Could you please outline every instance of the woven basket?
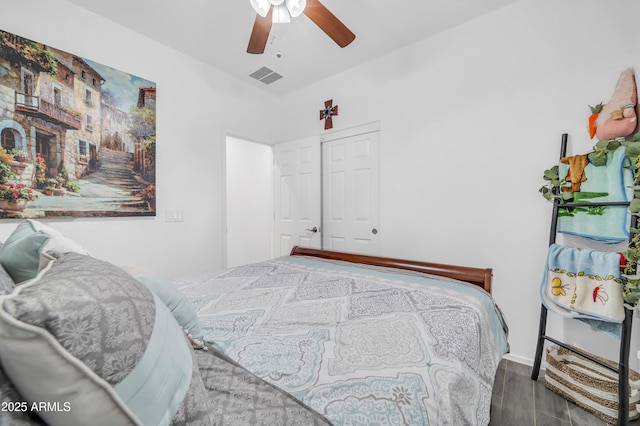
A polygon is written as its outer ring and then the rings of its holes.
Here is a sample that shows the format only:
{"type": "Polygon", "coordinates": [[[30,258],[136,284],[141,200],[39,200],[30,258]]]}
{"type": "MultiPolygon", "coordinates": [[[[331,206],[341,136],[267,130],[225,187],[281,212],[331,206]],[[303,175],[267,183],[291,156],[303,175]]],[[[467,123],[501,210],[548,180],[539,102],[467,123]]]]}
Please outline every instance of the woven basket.
{"type": "MultiPolygon", "coordinates": [[[[549,389],[580,406],[609,424],[617,424],[619,403],[618,394],[618,374],[564,348],[556,346],[552,346],[547,349],[546,361],[545,386],[549,389]]],[[[640,418],[640,414],[636,409],[636,404],[640,403],[640,374],[630,369],[629,374],[630,395],[629,402],[629,419],[634,420],[640,418]]],[[[617,368],[618,364],[608,360],[589,354],[595,358],[617,368]]]]}

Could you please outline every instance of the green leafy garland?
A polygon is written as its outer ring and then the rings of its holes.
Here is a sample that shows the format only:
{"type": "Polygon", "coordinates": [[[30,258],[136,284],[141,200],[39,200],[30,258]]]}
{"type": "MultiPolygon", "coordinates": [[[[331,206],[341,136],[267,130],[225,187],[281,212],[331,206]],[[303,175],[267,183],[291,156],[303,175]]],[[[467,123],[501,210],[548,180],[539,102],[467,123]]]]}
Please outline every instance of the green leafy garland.
{"type": "MultiPolygon", "coordinates": [[[[612,140],[601,140],[597,142],[592,151],[588,155],[590,162],[595,166],[605,165],[609,154],[621,146],[625,146],[625,155],[629,158],[631,165],[626,167],[633,171],[633,182],[634,198],[630,201],[629,211],[631,215],[640,218],[640,133],[636,133],[632,141],[612,140]]],[[[640,261],[640,229],[633,226],[630,230],[630,240],[627,250],[623,253],[627,261],[623,276],[623,298],[625,302],[625,308],[632,309],[640,302],[640,273],[637,266],[640,261]]],[[[557,165],[544,171],[543,178],[547,183],[538,190],[546,200],[553,201],[557,199],[561,204],[573,201],[573,194],[569,192],[564,192],[560,189],[568,184],[559,175],[559,166],[557,165]]]]}

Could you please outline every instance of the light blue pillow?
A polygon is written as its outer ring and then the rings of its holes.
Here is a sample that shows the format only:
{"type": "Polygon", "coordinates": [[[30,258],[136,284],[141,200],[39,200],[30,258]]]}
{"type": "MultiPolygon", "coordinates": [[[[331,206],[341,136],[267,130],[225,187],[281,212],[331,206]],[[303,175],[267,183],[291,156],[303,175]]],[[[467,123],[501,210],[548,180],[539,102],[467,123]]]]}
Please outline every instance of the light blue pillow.
{"type": "Polygon", "coordinates": [[[50,236],[43,232],[35,230],[27,220],[16,228],[5,242],[3,247],[0,250],[0,263],[13,280],[17,284],[28,280],[34,278],[43,267],[48,263],[48,259],[42,256],[44,247],[49,240],[50,236]]]}
{"type": "Polygon", "coordinates": [[[50,253],[67,253],[71,252],[90,255],[85,249],[58,231],[40,222],[28,218],[18,226],[9,237],[0,251],[0,263],[11,277],[16,284],[32,279],[54,258],[50,253]]]}
{"type": "MultiPolygon", "coordinates": [[[[15,288],[15,283],[11,277],[0,263],[0,296],[11,293],[15,288]]],[[[4,244],[0,242],[0,252],[4,244]]]]}
{"type": "Polygon", "coordinates": [[[169,309],[178,323],[182,327],[190,333],[192,337],[200,341],[204,339],[204,334],[200,326],[196,310],[190,300],[174,285],[161,277],[147,271],[143,271],[134,267],[124,267],[123,269],[147,287],[151,291],[159,297],[169,309]]]}

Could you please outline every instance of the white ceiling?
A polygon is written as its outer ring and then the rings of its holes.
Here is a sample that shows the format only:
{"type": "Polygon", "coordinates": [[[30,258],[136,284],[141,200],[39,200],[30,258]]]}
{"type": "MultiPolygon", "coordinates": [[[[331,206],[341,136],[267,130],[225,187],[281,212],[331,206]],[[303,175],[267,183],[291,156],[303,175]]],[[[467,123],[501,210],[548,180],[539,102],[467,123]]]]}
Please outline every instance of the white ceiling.
{"type": "Polygon", "coordinates": [[[247,0],[68,0],[75,4],[195,58],[277,95],[281,96],[397,49],[517,1],[511,0],[320,0],[325,6],[356,34],[355,41],[342,50],[305,15],[293,19],[290,24],[274,24],[264,55],[253,55],[245,53],[256,14],[247,0]],[[283,78],[268,86],[247,76],[263,66],[282,74],[283,78]],[[281,51],[280,59],[276,54],[281,51]]]}

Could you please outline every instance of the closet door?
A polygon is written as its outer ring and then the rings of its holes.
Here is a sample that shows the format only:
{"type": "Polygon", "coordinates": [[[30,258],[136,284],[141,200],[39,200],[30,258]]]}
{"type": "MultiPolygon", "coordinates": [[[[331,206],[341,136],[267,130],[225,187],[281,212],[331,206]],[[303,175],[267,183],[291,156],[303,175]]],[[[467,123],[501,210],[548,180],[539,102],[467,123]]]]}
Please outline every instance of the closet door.
{"type": "Polygon", "coordinates": [[[323,172],[323,249],[375,255],[379,254],[380,225],[379,200],[379,131],[370,132],[326,141],[322,145],[323,172]]]}
{"type": "Polygon", "coordinates": [[[294,245],[316,248],[321,248],[321,168],[320,141],[318,136],[277,144],[274,148],[274,155],[275,231],[275,256],[288,255],[294,245]]]}

